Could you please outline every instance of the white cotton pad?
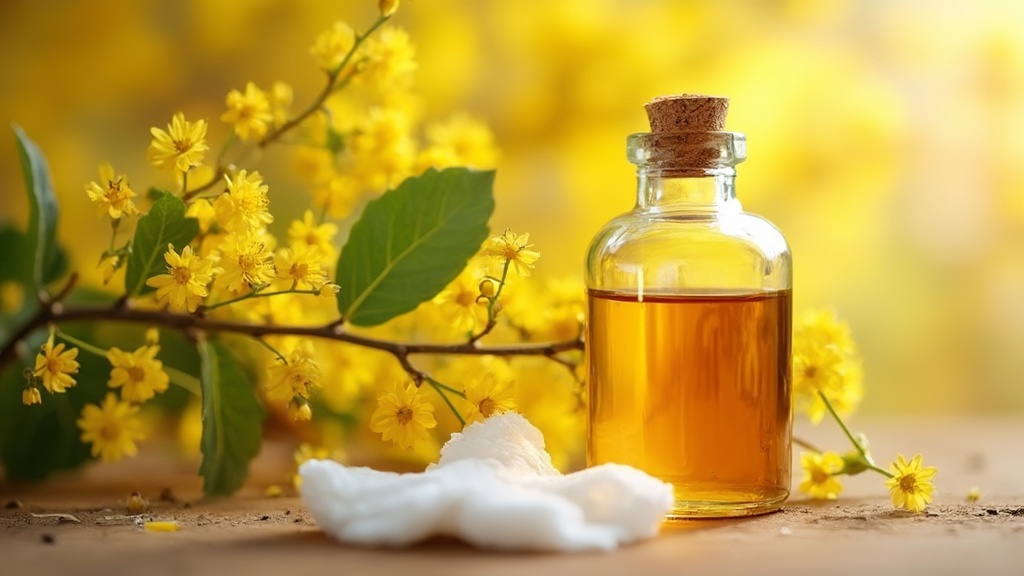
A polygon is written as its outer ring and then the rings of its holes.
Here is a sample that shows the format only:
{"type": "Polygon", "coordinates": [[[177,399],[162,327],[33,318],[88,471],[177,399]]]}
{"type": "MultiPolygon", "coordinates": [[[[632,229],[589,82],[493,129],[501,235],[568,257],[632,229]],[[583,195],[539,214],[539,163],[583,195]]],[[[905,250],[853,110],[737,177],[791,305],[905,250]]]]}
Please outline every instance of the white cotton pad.
{"type": "Polygon", "coordinates": [[[440,461],[421,473],[398,474],[361,467],[351,467],[327,460],[311,460],[300,466],[301,494],[317,524],[330,535],[344,542],[369,545],[406,546],[436,535],[453,536],[477,546],[505,550],[577,551],[610,548],[656,535],[663,518],[673,504],[672,486],[629,466],[608,464],[562,476],[552,465],[540,432],[519,414],[507,413],[467,426],[462,433],[454,434],[442,449],[440,461]]]}

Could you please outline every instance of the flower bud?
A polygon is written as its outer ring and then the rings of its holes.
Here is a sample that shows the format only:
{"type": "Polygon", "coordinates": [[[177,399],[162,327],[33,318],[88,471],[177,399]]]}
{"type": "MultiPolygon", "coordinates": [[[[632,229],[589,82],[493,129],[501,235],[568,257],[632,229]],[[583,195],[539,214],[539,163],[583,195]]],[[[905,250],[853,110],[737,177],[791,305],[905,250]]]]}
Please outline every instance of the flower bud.
{"type": "Polygon", "coordinates": [[[400,0],[379,0],[379,9],[383,17],[391,17],[397,10],[400,4],[400,0]]]}
{"type": "Polygon", "coordinates": [[[34,386],[29,386],[24,388],[22,398],[23,404],[27,406],[37,404],[41,404],[41,396],[38,387],[34,386]]]}
{"type": "Polygon", "coordinates": [[[289,402],[288,409],[289,416],[293,422],[311,421],[312,414],[311,409],[308,403],[300,397],[295,397],[289,402]]]}
{"type": "Polygon", "coordinates": [[[481,295],[487,298],[493,298],[496,293],[496,289],[495,282],[489,279],[484,279],[479,285],[479,290],[481,295]]]}
{"type": "Polygon", "coordinates": [[[325,298],[333,298],[340,290],[340,286],[336,284],[332,283],[325,283],[320,289],[318,296],[325,298]]]}

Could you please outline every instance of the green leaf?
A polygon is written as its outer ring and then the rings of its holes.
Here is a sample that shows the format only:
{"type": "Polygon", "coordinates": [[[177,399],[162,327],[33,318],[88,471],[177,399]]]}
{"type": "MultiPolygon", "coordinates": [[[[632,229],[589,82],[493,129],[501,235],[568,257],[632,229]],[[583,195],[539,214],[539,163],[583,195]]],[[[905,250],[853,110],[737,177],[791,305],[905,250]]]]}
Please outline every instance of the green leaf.
{"type": "Polygon", "coordinates": [[[173,245],[176,251],[180,251],[198,234],[198,223],[196,219],[185,217],[185,204],[181,199],[167,192],[162,191],[148,213],[139,219],[132,243],[132,250],[128,259],[125,280],[125,290],[127,295],[136,295],[154,290],[145,284],[150,277],[164,272],[165,266],[164,255],[169,244],[173,245]]]}
{"type": "Polygon", "coordinates": [[[32,276],[35,288],[42,289],[49,280],[57,279],[53,275],[59,276],[61,266],[57,246],[57,229],[59,217],[59,207],[53,190],[48,167],[45,157],[35,142],[30,139],[18,125],[12,123],[12,128],[15,133],[17,146],[22,167],[23,177],[28,194],[30,211],[28,233],[28,253],[34,256],[32,276]]]}
{"type": "Polygon", "coordinates": [[[395,189],[368,203],[361,217],[353,226],[338,260],[336,282],[342,287],[337,297],[342,316],[353,325],[373,326],[415,309],[419,304],[433,297],[458,275],[488,235],[488,221],[494,209],[493,187],[494,171],[479,172],[463,168],[451,168],[441,171],[430,169],[420,176],[407,179],[395,189]]]}
{"type": "Polygon", "coordinates": [[[199,472],[204,479],[204,494],[209,495],[228,495],[240,488],[248,476],[250,462],[260,451],[264,411],[257,398],[253,387],[230,352],[222,345],[202,339],[198,345],[201,367],[202,401],[202,420],[203,426],[201,444],[203,456],[199,472]]]}
{"type": "MultiPolygon", "coordinates": [[[[76,421],[86,403],[99,404],[106,393],[110,364],[103,358],[83,352],[78,355],[80,369],[76,377],[77,384],[62,394],[51,394],[41,387],[42,405],[23,406],[21,397],[25,382],[22,373],[24,366],[18,361],[9,365],[0,379],[0,456],[7,478],[11,480],[38,481],[55,471],[76,468],[91,459],[89,445],[82,443],[76,421]]],[[[46,337],[46,329],[41,329],[25,340],[26,347],[34,353],[46,337]]],[[[91,325],[69,330],[74,336],[93,341],[91,325]]]]}

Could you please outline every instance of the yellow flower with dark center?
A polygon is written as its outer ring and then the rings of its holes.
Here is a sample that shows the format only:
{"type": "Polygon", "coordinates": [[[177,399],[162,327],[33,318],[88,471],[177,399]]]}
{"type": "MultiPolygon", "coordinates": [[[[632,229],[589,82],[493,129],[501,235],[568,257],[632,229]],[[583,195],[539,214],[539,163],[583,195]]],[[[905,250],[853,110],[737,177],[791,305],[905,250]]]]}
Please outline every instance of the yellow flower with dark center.
{"type": "Polygon", "coordinates": [[[345,22],[338,21],[329,29],[321,33],[315,40],[310,51],[320,68],[328,72],[333,72],[338,68],[354,45],[356,36],[353,28],[345,22]]]}
{"type": "Polygon", "coordinates": [[[162,365],[161,361],[154,359],[159,350],[159,346],[146,345],[139,348],[130,354],[115,347],[107,351],[107,357],[112,365],[108,386],[112,388],[122,388],[121,395],[124,400],[136,404],[144,402],[163,392],[168,388],[169,378],[162,365]]]}
{"type": "Polygon", "coordinates": [[[804,473],[804,477],[799,487],[800,491],[810,495],[813,499],[836,499],[842,491],[842,485],[836,475],[844,469],[844,462],[841,456],[837,453],[829,451],[822,453],[804,452],[801,456],[801,463],[804,473]]]}
{"type": "Polygon", "coordinates": [[[934,489],[932,479],[938,471],[934,466],[922,467],[922,454],[917,455],[908,463],[900,453],[896,461],[890,466],[890,471],[894,476],[886,481],[886,486],[890,489],[893,505],[897,508],[902,508],[915,513],[923,511],[927,505],[931,502],[934,489]]]}
{"type": "Polygon", "coordinates": [[[153,139],[148,150],[150,162],[157,167],[171,167],[183,172],[187,171],[202,164],[206,152],[209,148],[205,140],[207,129],[206,120],[199,120],[193,123],[185,120],[183,113],[179,112],[174,115],[166,131],[155,127],[151,128],[153,139]]]}
{"type": "Polygon", "coordinates": [[[268,368],[267,394],[269,398],[287,402],[293,401],[295,397],[309,398],[313,389],[320,386],[323,378],[323,373],[320,367],[313,358],[313,350],[309,342],[303,341],[284,355],[286,361],[277,358],[268,368]]]}
{"type": "Polygon", "coordinates": [[[510,230],[506,229],[501,236],[492,237],[487,242],[483,250],[484,254],[500,260],[509,262],[516,272],[522,276],[529,276],[529,270],[540,257],[540,253],[529,249],[533,247],[529,242],[529,234],[518,235],[510,230]]]}
{"type": "Polygon", "coordinates": [[[156,297],[158,301],[165,302],[172,312],[194,312],[205,297],[209,295],[207,287],[214,274],[220,273],[222,269],[213,267],[213,259],[196,255],[190,246],[185,246],[180,255],[175,250],[173,245],[169,244],[165,257],[168,272],[151,278],[145,283],[149,286],[156,288],[156,297]]]}
{"type": "Polygon", "coordinates": [[[301,243],[294,243],[291,247],[280,250],[276,255],[276,265],[279,278],[287,280],[291,280],[297,288],[319,290],[326,281],[326,277],[321,266],[322,259],[320,251],[317,247],[301,243]]]}
{"type": "Polygon", "coordinates": [[[272,282],[275,275],[271,254],[267,252],[265,244],[253,238],[235,236],[221,244],[221,257],[219,263],[223,269],[219,277],[218,282],[233,294],[240,294],[252,290],[258,290],[272,282]]]}
{"type": "Polygon", "coordinates": [[[55,344],[54,335],[52,332],[37,354],[33,374],[41,380],[45,388],[51,393],[63,393],[69,388],[75,386],[76,380],[70,375],[78,373],[80,365],[75,359],[78,355],[78,349],[73,347],[66,350],[64,342],[55,344]]]}
{"type": "Polygon", "coordinates": [[[110,163],[103,163],[99,170],[99,182],[90,182],[86,187],[86,191],[91,201],[97,204],[99,216],[107,215],[114,220],[120,219],[124,216],[136,214],[138,210],[131,199],[136,195],[129,185],[124,174],[117,175],[110,163]]]}
{"type": "Polygon", "coordinates": [[[405,385],[397,384],[393,390],[378,396],[378,407],[370,417],[370,431],[381,434],[384,441],[390,441],[404,449],[410,449],[418,442],[427,438],[428,430],[437,426],[433,413],[435,407],[419,398],[419,390],[413,383],[405,385]]]}
{"type": "Polygon", "coordinates": [[[334,243],[334,238],[338,231],[338,227],[332,223],[317,224],[311,210],[306,210],[302,220],[294,220],[289,227],[288,234],[293,243],[300,243],[316,247],[326,259],[333,260],[336,254],[336,249],[334,243]]]}
{"type": "Polygon", "coordinates": [[[505,379],[499,379],[494,373],[488,372],[481,377],[475,380],[465,388],[466,401],[471,405],[471,411],[466,419],[467,423],[477,421],[481,421],[493,415],[511,411],[516,408],[515,397],[515,389],[513,381],[505,379]]]}
{"type": "Polygon", "coordinates": [[[137,418],[139,407],[118,400],[115,394],[107,393],[101,405],[88,404],[83,408],[80,419],[75,422],[82,431],[81,440],[85,443],[91,444],[91,453],[94,457],[99,456],[104,462],[116,462],[127,456],[134,456],[137,452],[136,442],[144,438],[141,421],[137,418]]]}
{"type": "Polygon", "coordinates": [[[221,120],[232,125],[237,136],[243,140],[257,139],[262,137],[266,134],[268,127],[274,120],[271,110],[271,104],[266,94],[252,82],[247,82],[244,92],[233,90],[226,95],[227,111],[220,116],[221,120]]]}
{"type": "Polygon", "coordinates": [[[259,172],[249,173],[245,170],[241,170],[234,177],[226,176],[228,192],[218,196],[213,205],[218,223],[226,230],[238,234],[254,234],[274,220],[268,209],[269,204],[268,187],[263,182],[259,172]]]}

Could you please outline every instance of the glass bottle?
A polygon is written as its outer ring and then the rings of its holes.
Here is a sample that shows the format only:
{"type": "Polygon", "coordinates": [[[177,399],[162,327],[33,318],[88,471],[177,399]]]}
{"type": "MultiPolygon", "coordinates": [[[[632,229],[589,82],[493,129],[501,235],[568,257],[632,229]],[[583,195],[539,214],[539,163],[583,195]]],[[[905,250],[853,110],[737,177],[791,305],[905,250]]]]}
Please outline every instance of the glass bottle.
{"type": "Polygon", "coordinates": [[[616,462],[635,466],[675,486],[675,502],[668,519],[754,515],[779,509],[790,490],[792,422],[790,364],[792,275],[790,250],[781,233],[765,219],[743,211],[735,193],[736,166],[746,158],[744,134],[710,130],[632,134],[627,141],[628,159],[637,166],[638,191],[636,207],[605,225],[591,243],[586,260],[588,399],[588,465],[616,462]]]}

